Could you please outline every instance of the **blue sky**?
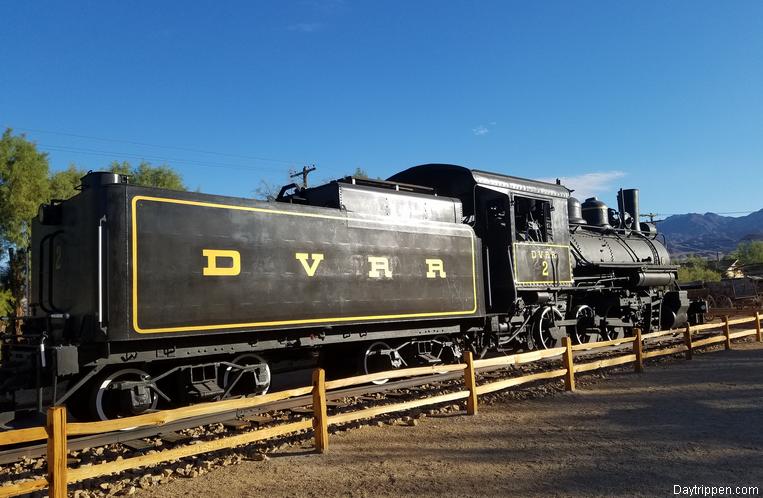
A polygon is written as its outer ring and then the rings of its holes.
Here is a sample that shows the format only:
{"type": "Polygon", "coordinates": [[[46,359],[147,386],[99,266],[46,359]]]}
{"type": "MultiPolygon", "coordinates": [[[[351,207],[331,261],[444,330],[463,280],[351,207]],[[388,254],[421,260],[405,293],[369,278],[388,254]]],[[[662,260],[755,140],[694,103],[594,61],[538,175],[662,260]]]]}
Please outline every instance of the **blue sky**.
{"type": "Polygon", "coordinates": [[[763,206],[763,1],[580,1],[382,2],[338,0],[278,2],[18,2],[0,0],[0,125],[23,131],[49,153],[54,170],[73,162],[86,169],[100,169],[114,159],[167,163],[181,172],[188,186],[212,193],[249,197],[262,179],[282,185],[289,168],[316,163],[315,181],[341,176],[361,166],[373,176],[385,176],[423,162],[447,162],[531,178],[568,178],[572,185],[612,202],[617,186],[642,188],[642,210],[664,213],[753,211],[763,206]]]}

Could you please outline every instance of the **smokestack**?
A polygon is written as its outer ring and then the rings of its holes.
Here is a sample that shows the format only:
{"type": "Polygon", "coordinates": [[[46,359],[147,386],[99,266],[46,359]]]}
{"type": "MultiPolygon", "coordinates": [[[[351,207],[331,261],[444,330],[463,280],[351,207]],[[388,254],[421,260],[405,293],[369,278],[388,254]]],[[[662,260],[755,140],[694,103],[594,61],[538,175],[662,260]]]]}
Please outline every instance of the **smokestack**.
{"type": "Polygon", "coordinates": [[[618,206],[621,213],[628,213],[632,219],[630,228],[635,231],[640,231],[639,195],[639,189],[621,189],[618,193],[618,206]]]}

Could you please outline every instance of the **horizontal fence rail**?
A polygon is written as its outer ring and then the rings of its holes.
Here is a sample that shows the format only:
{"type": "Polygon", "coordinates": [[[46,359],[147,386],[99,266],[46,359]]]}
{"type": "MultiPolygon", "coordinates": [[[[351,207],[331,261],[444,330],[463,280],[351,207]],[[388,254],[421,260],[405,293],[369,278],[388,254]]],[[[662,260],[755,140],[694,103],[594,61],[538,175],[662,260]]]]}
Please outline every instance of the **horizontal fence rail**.
{"type": "Polygon", "coordinates": [[[199,404],[170,410],[165,410],[147,414],[105,421],[69,424],[69,435],[85,435],[129,429],[146,426],[159,426],[167,423],[200,415],[208,415],[230,411],[252,408],[274,402],[312,393],[312,387],[303,387],[262,395],[257,397],[226,400],[199,404]]]}
{"type": "Polygon", "coordinates": [[[0,432],[0,446],[10,445],[31,442],[47,439],[48,435],[45,427],[35,427],[34,428],[20,429],[10,431],[0,432]]]}
{"type": "Polygon", "coordinates": [[[753,316],[731,319],[727,316],[720,322],[687,327],[683,330],[670,330],[641,334],[640,329],[634,329],[634,336],[606,341],[573,345],[568,337],[563,338],[563,347],[475,360],[471,352],[464,353],[465,363],[410,368],[326,381],[323,369],[315,369],[312,385],[267,394],[255,397],[218,401],[113,420],[82,423],[67,423],[65,407],[56,406],[49,408],[47,426],[0,432],[0,447],[47,440],[47,476],[0,486],[0,497],[18,496],[49,488],[49,496],[57,498],[66,497],[67,484],[225,449],[232,448],[275,437],[312,429],[318,452],[328,451],[328,427],[426,406],[466,400],[466,413],[473,416],[478,410],[478,396],[541,380],[564,378],[565,390],[575,391],[575,374],[620,365],[633,364],[636,372],[643,371],[643,360],[683,352],[689,360],[696,348],[723,343],[726,349],[730,349],[732,340],[754,335],[758,342],[762,341],[760,312],[754,312],[753,316]],[[72,469],[67,466],[67,437],[98,434],[166,424],[203,415],[215,414],[256,407],[311,394],[313,417],[244,433],[190,444],[148,454],[72,469]],[[327,416],[327,391],[389,379],[424,376],[462,371],[465,389],[414,400],[363,409],[327,416]],[[560,368],[479,384],[476,378],[479,371],[549,360],[558,357],[561,361],[560,368]],[[574,352],[608,352],[614,349],[632,349],[625,354],[592,361],[575,363],[574,352]],[[657,340],[672,338],[678,340],[660,348],[643,350],[657,340]],[[695,333],[719,329],[721,334],[695,339],[695,333]],[[752,323],[752,328],[731,332],[730,326],[752,323]]]}
{"type": "Polygon", "coordinates": [[[328,390],[368,383],[376,381],[398,378],[418,376],[459,371],[465,369],[467,365],[461,364],[445,365],[421,367],[417,367],[392,371],[369,374],[330,381],[325,381],[325,388],[328,390]]]}

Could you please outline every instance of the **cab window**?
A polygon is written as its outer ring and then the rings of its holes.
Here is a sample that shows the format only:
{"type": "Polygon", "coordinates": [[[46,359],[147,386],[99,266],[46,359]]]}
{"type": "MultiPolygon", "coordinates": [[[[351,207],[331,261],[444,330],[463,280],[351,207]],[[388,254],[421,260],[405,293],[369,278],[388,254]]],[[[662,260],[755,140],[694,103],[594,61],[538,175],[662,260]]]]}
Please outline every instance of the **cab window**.
{"type": "Polygon", "coordinates": [[[514,210],[515,236],[517,242],[548,242],[552,240],[551,226],[550,205],[549,201],[526,197],[518,196],[514,196],[513,204],[514,210]]]}

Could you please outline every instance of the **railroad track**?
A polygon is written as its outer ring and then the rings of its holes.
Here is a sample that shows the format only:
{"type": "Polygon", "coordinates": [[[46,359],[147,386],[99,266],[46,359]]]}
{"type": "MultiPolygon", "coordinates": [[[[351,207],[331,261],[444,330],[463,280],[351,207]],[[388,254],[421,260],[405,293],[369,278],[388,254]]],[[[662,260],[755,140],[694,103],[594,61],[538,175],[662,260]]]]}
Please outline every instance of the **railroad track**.
{"type": "MultiPolygon", "coordinates": [[[[253,408],[187,418],[159,426],[151,426],[124,431],[118,431],[101,434],[71,438],[68,441],[68,450],[74,451],[119,444],[129,447],[141,447],[136,442],[149,438],[162,437],[167,434],[170,444],[178,440],[177,432],[194,428],[240,421],[266,413],[292,411],[292,416],[300,415],[300,409],[312,405],[312,397],[309,395],[274,402],[253,408]]],[[[462,388],[461,381],[463,373],[455,372],[390,382],[380,385],[365,385],[327,392],[327,400],[333,402],[354,397],[357,400],[345,405],[353,407],[371,401],[368,397],[373,394],[381,394],[381,397],[373,398],[374,402],[382,402],[404,396],[414,397],[422,393],[421,386],[429,386],[426,390],[428,395],[433,391],[444,391],[462,388]],[[411,388],[417,391],[411,393],[411,388]]],[[[36,443],[0,451],[0,465],[11,464],[26,459],[33,459],[45,456],[47,443],[36,443]]],[[[480,370],[477,376],[491,379],[508,378],[519,371],[526,372],[542,370],[542,365],[559,362],[560,358],[547,358],[531,364],[508,367],[493,367],[480,370]]],[[[576,351],[573,358],[606,357],[608,354],[633,349],[631,342],[590,351],[576,351]]],[[[649,343],[650,348],[673,345],[682,342],[682,331],[677,331],[675,337],[665,337],[649,343]]],[[[334,407],[339,411],[345,406],[338,402],[334,407]]],[[[251,424],[242,424],[240,428],[251,427],[251,424]]],[[[698,340],[706,334],[696,334],[698,340]]],[[[149,446],[134,450],[141,451],[149,446]]],[[[191,437],[180,436],[185,440],[191,437]]]]}

